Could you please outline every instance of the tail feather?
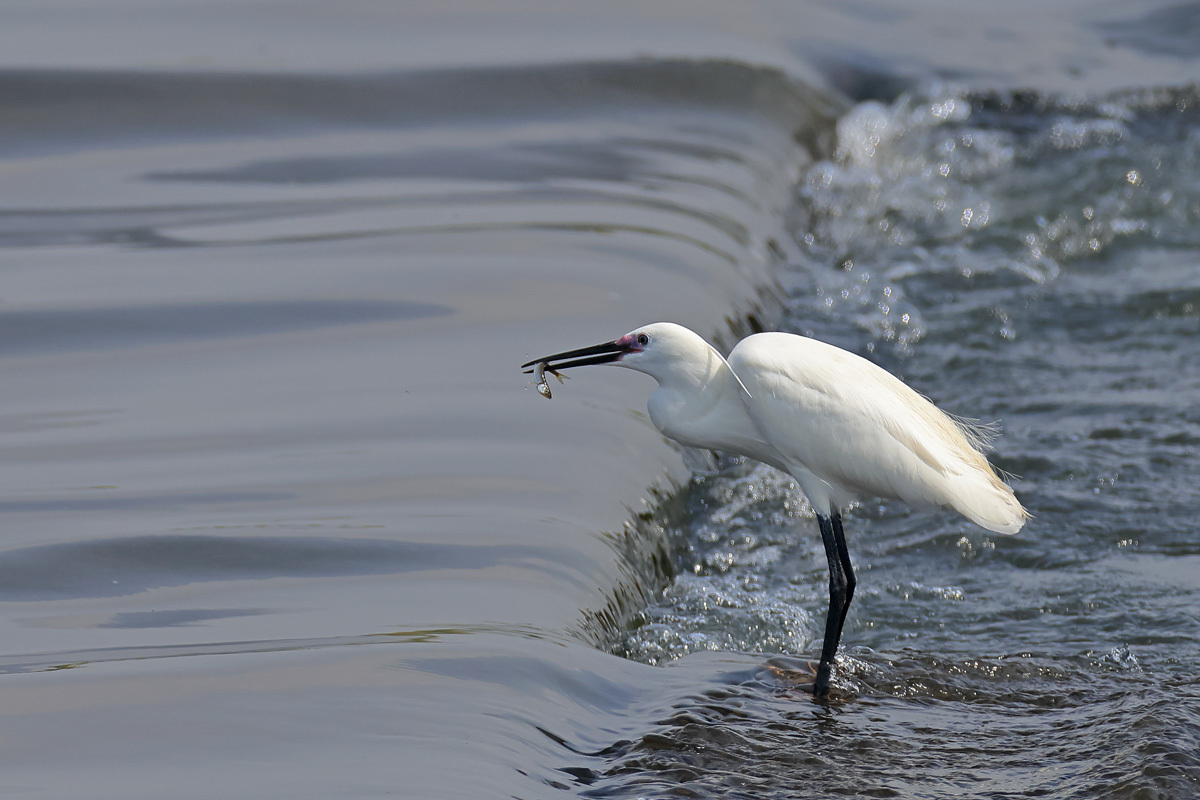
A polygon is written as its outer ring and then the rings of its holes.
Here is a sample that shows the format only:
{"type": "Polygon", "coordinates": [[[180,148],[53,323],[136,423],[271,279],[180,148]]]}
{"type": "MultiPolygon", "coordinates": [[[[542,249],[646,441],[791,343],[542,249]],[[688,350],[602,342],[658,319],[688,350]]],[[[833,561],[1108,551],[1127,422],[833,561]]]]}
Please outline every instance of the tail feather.
{"type": "Polygon", "coordinates": [[[989,470],[986,474],[975,472],[963,476],[955,483],[950,505],[956,510],[977,524],[993,532],[1012,535],[1018,532],[1030,516],[1015,496],[1011,488],[989,470]]]}

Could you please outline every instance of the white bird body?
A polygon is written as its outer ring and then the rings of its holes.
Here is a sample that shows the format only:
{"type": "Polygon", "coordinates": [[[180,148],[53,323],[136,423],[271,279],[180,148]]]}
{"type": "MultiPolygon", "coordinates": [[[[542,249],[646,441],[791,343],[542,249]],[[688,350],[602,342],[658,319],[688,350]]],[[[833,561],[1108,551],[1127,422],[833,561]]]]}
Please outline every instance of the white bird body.
{"type": "Polygon", "coordinates": [[[882,368],[852,353],[813,339],[781,333],[761,333],[742,340],[730,355],[729,364],[752,396],[745,399],[745,411],[760,431],[787,431],[771,440],[817,512],[846,506],[851,500],[872,496],[899,499],[912,506],[953,508],[979,525],[997,533],[1012,534],[1020,530],[1027,516],[1011,489],[998,478],[978,448],[982,437],[958,422],[882,368]]]}
{"type": "Polygon", "coordinates": [[[990,531],[1012,535],[1021,529],[1028,515],[1008,486],[996,475],[981,452],[988,435],[952,418],[887,371],[852,353],[816,340],[784,333],[760,333],[740,341],[727,360],[700,336],[674,323],[653,323],[605,344],[550,356],[525,365],[543,367],[555,360],[554,369],[607,363],[647,373],[659,382],[647,405],[652,423],[665,435],[687,446],[725,451],[762,461],[792,475],[816,512],[830,565],[831,601],[821,662],[814,691],[819,698],[827,694],[831,664],[856,584],[838,512],[855,499],[872,496],[899,499],[915,507],[950,507],[990,531]]]}

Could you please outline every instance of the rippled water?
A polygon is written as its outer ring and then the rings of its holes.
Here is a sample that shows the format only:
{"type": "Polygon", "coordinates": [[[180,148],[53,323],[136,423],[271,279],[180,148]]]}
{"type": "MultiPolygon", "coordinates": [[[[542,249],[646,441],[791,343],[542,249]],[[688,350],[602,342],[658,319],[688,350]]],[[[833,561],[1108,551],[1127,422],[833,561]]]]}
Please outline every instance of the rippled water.
{"type": "Polygon", "coordinates": [[[596,783],[595,796],[817,797],[848,793],[887,797],[1183,797],[1195,794],[1200,776],[1200,549],[1194,514],[1200,503],[1193,464],[1200,435],[1200,106],[1194,89],[1136,92],[1091,101],[936,89],[857,106],[839,121],[837,156],[813,165],[797,188],[793,227],[797,247],[784,276],[789,300],[781,327],[867,354],[952,412],[1004,423],[994,456],[1035,518],[1014,538],[991,534],[949,513],[912,513],[896,502],[863,502],[845,517],[859,582],[834,680],[846,703],[815,709],[797,686],[810,681],[826,603],[826,567],[811,511],[786,475],[738,461],[694,479],[685,496],[686,511],[663,520],[678,538],[677,575],[617,649],[630,657],[658,665],[713,649],[778,655],[742,680],[703,695],[676,700],[656,733],[619,745],[596,783]]]}
{"type": "Polygon", "coordinates": [[[546,404],[515,368],[531,349],[659,314],[682,315],[710,328],[771,298],[773,249],[791,186],[811,159],[792,134],[824,135],[836,103],[772,70],[714,61],[613,62],[353,75],[0,69],[0,165],[6,191],[0,206],[0,356],[6,382],[0,405],[0,727],[5,788],[45,797],[228,796],[232,797],[469,796],[553,794],[565,750],[541,733],[592,736],[623,712],[629,697],[658,691],[671,676],[594,648],[599,635],[619,628],[659,583],[644,576],[641,555],[661,558],[667,541],[619,535],[643,495],[685,474],[676,453],[630,410],[628,385],[579,379],[578,402],[546,404]]]}

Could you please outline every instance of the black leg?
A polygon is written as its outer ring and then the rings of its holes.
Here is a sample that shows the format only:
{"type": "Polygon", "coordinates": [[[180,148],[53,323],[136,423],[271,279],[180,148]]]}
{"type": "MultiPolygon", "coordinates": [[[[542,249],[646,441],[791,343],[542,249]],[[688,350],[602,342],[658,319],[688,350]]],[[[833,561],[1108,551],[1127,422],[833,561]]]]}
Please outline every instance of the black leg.
{"type": "Polygon", "coordinates": [[[828,697],[831,670],[854,589],[855,581],[839,513],[835,511],[830,518],[819,514],[817,518],[828,562],[830,578],[830,599],[821,658],[814,687],[814,694],[817,699],[824,699],[828,697]]]}
{"type": "Polygon", "coordinates": [[[855,592],[856,579],[849,554],[840,514],[835,510],[831,518],[838,554],[846,580],[846,590],[837,632],[837,640],[840,641],[846,617],[855,592]]]}

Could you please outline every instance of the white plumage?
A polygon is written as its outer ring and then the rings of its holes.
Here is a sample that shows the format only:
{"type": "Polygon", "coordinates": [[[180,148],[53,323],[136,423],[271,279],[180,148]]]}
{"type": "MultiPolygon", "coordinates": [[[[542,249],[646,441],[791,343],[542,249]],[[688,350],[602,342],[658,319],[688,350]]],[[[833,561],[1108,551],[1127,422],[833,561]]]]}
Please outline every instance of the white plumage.
{"type": "Polygon", "coordinates": [[[820,341],[784,333],[758,333],[739,342],[727,360],[697,334],[674,323],[655,323],[637,329],[613,341],[528,362],[525,367],[541,364],[555,370],[591,364],[613,364],[650,374],[659,384],[647,403],[651,420],[663,434],[688,446],[725,451],[759,460],[792,474],[818,516],[831,571],[831,601],[821,662],[813,692],[819,697],[827,696],[830,670],[855,583],[838,511],[858,497],[897,498],[915,507],[949,507],[992,532],[1011,534],[1020,530],[1029,515],[982,455],[988,433],[951,417],[888,372],[861,357],[820,341]]]}
{"type": "Polygon", "coordinates": [[[953,509],[990,531],[1007,534],[1019,532],[1027,516],[1011,489],[996,476],[979,449],[980,438],[888,372],[861,357],[816,340],[780,333],[763,333],[743,339],[730,355],[729,364],[753,397],[744,398],[746,411],[759,431],[772,431],[771,441],[817,511],[843,506],[856,497],[873,496],[897,498],[915,507],[935,506],[953,509]],[[797,472],[809,472],[813,478],[802,478],[797,472]]]}

